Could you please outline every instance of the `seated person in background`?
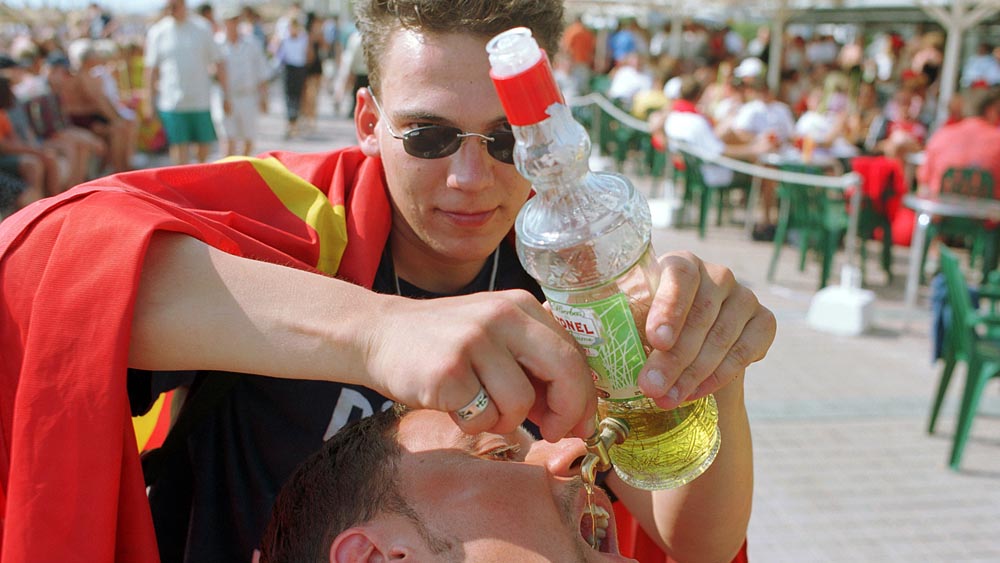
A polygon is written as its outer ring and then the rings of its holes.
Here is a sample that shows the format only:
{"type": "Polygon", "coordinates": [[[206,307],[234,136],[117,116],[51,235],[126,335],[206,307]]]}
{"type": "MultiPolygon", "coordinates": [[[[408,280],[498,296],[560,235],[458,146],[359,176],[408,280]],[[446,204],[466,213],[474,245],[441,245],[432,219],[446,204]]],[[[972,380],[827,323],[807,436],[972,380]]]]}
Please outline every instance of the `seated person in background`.
{"type": "Polygon", "coordinates": [[[59,98],[65,113],[72,124],[91,131],[103,139],[108,145],[108,162],[111,172],[130,170],[130,159],[134,144],[132,122],[122,117],[114,103],[106,94],[103,81],[99,75],[92,72],[101,62],[101,57],[90,41],[82,40],[73,45],[70,61],[76,72],[61,64],[53,65],[50,71],[49,81],[53,90],[59,98]]]}
{"type": "MultiPolygon", "coordinates": [[[[746,126],[747,112],[743,110],[751,100],[751,84],[755,81],[763,81],[766,87],[765,71],[766,67],[760,59],[753,57],[749,57],[741,61],[733,71],[733,78],[730,84],[732,94],[729,98],[729,103],[724,112],[717,115],[715,129],[720,138],[727,142],[745,142],[747,137],[738,135],[736,121],[739,117],[745,122],[741,125],[746,126]]],[[[749,110],[751,114],[758,112],[761,108],[757,105],[749,110]]]]}
{"type": "Polygon", "coordinates": [[[848,129],[847,124],[848,112],[845,98],[837,92],[826,93],[824,89],[819,87],[811,89],[806,98],[807,111],[800,116],[795,125],[795,141],[802,149],[803,162],[815,159],[846,158],[857,155],[859,150],[847,138],[848,129]]]}
{"type": "Polygon", "coordinates": [[[885,120],[882,109],[878,101],[877,91],[873,83],[867,82],[861,82],[858,87],[856,101],[848,112],[845,124],[845,138],[857,147],[863,153],[874,153],[877,142],[883,139],[885,135],[885,120]]]}
{"type": "Polygon", "coordinates": [[[13,79],[12,88],[19,102],[25,106],[35,136],[43,146],[49,147],[66,156],[69,162],[68,185],[75,185],[100,174],[107,148],[103,140],[89,130],[70,124],[62,109],[61,103],[49,84],[48,75],[52,66],[69,63],[62,54],[51,55],[46,62],[36,51],[21,58],[25,65],[13,79]]]}
{"type": "Polygon", "coordinates": [[[989,43],[983,42],[978,45],[975,54],[969,57],[962,66],[960,85],[964,88],[969,88],[979,85],[987,86],[1000,84],[1000,63],[993,53],[993,47],[989,43]]]}
{"type": "MultiPolygon", "coordinates": [[[[711,156],[724,156],[747,160],[754,160],[763,154],[776,148],[777,144],[770,135],[761,135],[747,142],[725,143],[715,132],[709,120],[697,111],[697,103],[703,89],[702,85],[693,75],[685,75],[682,79],[680,89],[680,98],[675,101],[665,119],[664,128],[671,151],[676,151],[678,142],[684,143],[697,149],[703,154],[711,156]]],[[[707,186],[724,186],[734,183],[734,173],[731,169],[707,163],[702,165],[702,176],[707,186]]]]}
{"type": "MultiPolygon", "coordinates": [[[[751,144],[764,136],[776,149],[784,146],[791,141],[795,126],[795,119],[788,105],[777,98],[768,86],[762,68],[760,74],[743,79],[740,86],[744,93],[745,102],[739,109],[731,122],[731,137],[736,143],[751,144]]],[[[755,231],[758,239],[768,239],[774,231],[777,219],[777,201],[775,195],[775,184],[771,181],[762,181],[760,203],[763,222],[755,231]]]]}
{"type": "Polygon", "coordinates": [[[654,113],[668,107],[671,101],[666,92],[666,82],[672,75],[675,62],[666,57],[661,57],[660,62],[651,75],[652,81],[648,87],[635,93],[632,99],[631,110],[632,115],[638,119],[647,120],[654,113]]]}
{"type": "Polygon", "coordinates": [[[11,86],[11,80],[5,76],[0,75],[0,152],[17,157],[19,174],[31,188],[26,194],[34,194],[40,189],[41,197],[50,196],[60,193],[66,189],[70,166],[66,159],[62,157],[52,148],[42,146],[33,138],[27,116],[21,107],[17,105],[11,86]]]}
{"type": "Polygon", "coordinates": [[[128,127],[125,131],[131,137],[123,144],[126,154],[120,157],[127,163],[131,162],[137,142],[137,116],[138,100],[132,97],[130,92],[126,92],[124,97],[121,85],[125,68],[123,60],[123,55],[116,42],[109,40],[100,40],[93,43],[93,48],[96,55],[91,55],[90,68],[90,78],[96,78],[104,95],[116,110],[118,115],[128,127]]]}
{"type": "MultiPolygon", "coordinates": [[[[342,429],[296,470],[279,493],[261,544],[261,563],[388,561],[395,558],[416,561],[457,561],[578,562],[611,559],[621,561],[611,501],[600,487],[596,487],[591,510],[579,467],[587,449],[579,438],[567,438],[554,443],[536,441],[523,429],[505,435],[485,433],[468,436],[443,412],[394,407],[342,429]],[[598,548],[591,547],[588,540],[596,535],[598,548]]],[[[703,476],[679,489],[652,492],[631,489],[610,472],[607,480],[615,494],[630,506],[643,506],[650,524],[680,543],[700,547],[683,561],[729,561],[743,540],[742,533],[750,507],[731,481],[721,480],[714,465],[703,476]],[[726,497],[731,501],[714,506],[710,499],[726,497]]],[[[724,434],[749,450],[749,434],[741,399],[733,396],[724,434]]],[[[749,466],[747,472],[738,488],[750,485],[749,466]]]]}
{"type": "Polygon", "coordinates": [[[959,122],[941,127],[929,139],[924,150],[925,158],[924,164],[918,168],[917,176],[919,184],[931,194],[937,194],[940,190],[941,178],[947,169],[953,167],[977,167],[986,169],[994,176],[994,197],[1000,197],[1000,87],[993,87],[987,90],[974,90],[969,92],[966,106],[975,112],[959,122]]]}
{"type": "Polygon", "coordinates": [[[778,99],[768,86],[764,77],[760,76],[742,82],[741,87],[744,92],[745,103],[738,110],[731,124],[733,136],[738,143],[749,143],[761,135],[770,135],[780,146],[790,141],[794,132],[795,120],[789,105],[778,99]]]}
{"type": "Polygon", "coordinates": [[[653,83],[653,76],[647,69],[642,56],[637,51],[626,55],[617,63],[610,73],[611,81],[606,95],[627,110],[631,111],[633,98],[640,92],[650,89],[653,83]]]}
{"type": "Polygon", "coordinates": [[[926,140],[927,132],[926,126],[918,120],[919,108],[913,102],[916,94],[912,89],[904,87],[896,92],[886,110],[888,122],[886,132],[886,138],[876,144],[876,150],[889,157],[905,161],[907,155],[921,150],[926,140]]]}
{"type": "Polygon", "coordinates": [[[698,101],[699,110],[715,124],[720,123],[735,113],[736,108],[743,104],[741,93],[734,85],[735,78],[733,66],[728,61],[722,61],[713,74],[712,67],[702,67],[693,72],[703,87],[703,92],[698,101]]]}

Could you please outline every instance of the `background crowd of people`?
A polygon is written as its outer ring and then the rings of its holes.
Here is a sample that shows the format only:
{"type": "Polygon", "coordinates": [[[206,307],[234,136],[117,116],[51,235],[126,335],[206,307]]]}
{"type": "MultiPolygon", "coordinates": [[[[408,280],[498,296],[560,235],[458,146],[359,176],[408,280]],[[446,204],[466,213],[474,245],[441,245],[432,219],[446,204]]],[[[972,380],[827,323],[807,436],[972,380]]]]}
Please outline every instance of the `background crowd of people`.
{"type": "Polygon", "coordinates": [[[366,72],[355,41],[353,21],[342,22],[338,16],[304,11],[297,2],[268,22],[250,5],[205,3],[190,9],[183,0],[168,0],[160,14],[142,23],[108,11],[95,2],[79,13],[69,13],[61,24],[9,25],[0,30],[0,195],[2,217],[40,198],[57,194],[88,179],[141,167],[148,159],[136,159],[137,153],[169,153],[171,163],[204,162],[218,145],[217,156],[253,153],[259,115],[268,109],[270,85],[282,87],[287,117],[286,139],[315,128],[321,89],[336,102],[336,114],[343,115],[353,107],[349,99],[363,84],[366,72]]]}
{"type": "MultiPolygon", "coordinates": [[[[850,171],[853,156],[880,155],[906,166],[913,154],[935,160],[936,154],[924,154],[932,135],[948,135],[949,127],[971,116],[978,124],[996,96],[992,88],[1000,84],[1000,50],[984,40],[962,64],[958,91],[939,109],[945,34],[933,27],[909,29],[906,36],[890,29],[839,28],[838,37],[813,29],[801,35],[792,27],[782,39],[777,87],[770,83],[771,29],[767,24],[741,34],[729,25],[709,26],[692,21],[684,26],[679,57],[667,53],[671,31],[669,22],[660,29],[643,28],[636,19],[624,19],[611,31],[590,27],[579,17],[566,29],[556,64],[564,89],[572,94],[601,93],[626,112],[649,123],[654,146],[666,149],[668,141],[683,141],[717,154],[752,160],[770,152],[836,162],[839,170],[850,171]]],[[[977,146],[975,151],[951,151],[947,162],[915,175],[920,183],[935,188],[945,167],[976,166],[1000,175],[1000,148],[977,146]]],[[[772,189],[765,183],[755,238],[773,238],[776,209],[772,189]]],[[[732,183],[732,172],[706,165],[702,174],[711,186],[732,183]]],[[[976,131],[987,131],[997,126],[988,119],[976,131]]]]}

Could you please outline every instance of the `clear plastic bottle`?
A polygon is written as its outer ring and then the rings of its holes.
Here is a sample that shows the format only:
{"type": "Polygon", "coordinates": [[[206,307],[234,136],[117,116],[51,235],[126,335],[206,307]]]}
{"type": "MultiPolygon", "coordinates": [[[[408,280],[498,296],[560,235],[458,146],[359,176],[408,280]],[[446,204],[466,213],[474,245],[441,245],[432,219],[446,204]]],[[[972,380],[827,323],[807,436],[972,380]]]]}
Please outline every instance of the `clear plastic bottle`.
{"type": "Polygon", "coordinates": [[[518,255],[527,272],[539,281],[555,316],[585,349],[599,392],[599,416],[622,419],[630,429],[627,439],[609,451],[618,476],[634,487],[652,490],[678,487],[696,478],[710,466],[719,448],[718,411],[712,396],[687,403],[669,412],[659,408],[637,388],[636,379],[651,349],[645,337],[645,321],[659,281],[659,268],[650,243],[651,223],[648,204],[624,175],[590,172],[588,162],[591,147],[589,137],[562,100],[547,58],[527,28],[516,28],[495,36],[487,46],[494,83],[516,137],[515,162],[520,173],[532,182],[536,195],[525,204],[515,221],[518,255]]]}

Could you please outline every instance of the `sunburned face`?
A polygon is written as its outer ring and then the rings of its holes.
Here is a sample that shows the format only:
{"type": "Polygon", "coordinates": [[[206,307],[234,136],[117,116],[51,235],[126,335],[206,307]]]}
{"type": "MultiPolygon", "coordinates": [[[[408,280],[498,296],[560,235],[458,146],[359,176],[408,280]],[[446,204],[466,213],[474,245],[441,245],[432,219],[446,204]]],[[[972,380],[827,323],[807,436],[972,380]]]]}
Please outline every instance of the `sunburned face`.
{"type": "Polygon", "coordinates": [[[507,125],[504,111],[490,79],[485,45],[488,39],[465,34],[423,34],[403,29],[392,34],[380,65],[381,86],[377,97],[384,113],[380,114],[369,97],[362,93],[356,118],[359,140],[366,153],[382,159],[394,211],[391,243],[397,270],[402,277],[432,291],[453,290],[430,280],[413,279],[430,271],[440,272],[439,277],[466,277],[455,284],[460,287],[468,283],[510,229],[530,190],[530,184],[510,165],[490,157],[481,137],[465,138],[456,153],[437,159],[420,159],[405,152],[402,141],[393,137],[383,118],[397,135],[424,125],[445,125],[467,132],[487,134],[507,125]]]}
{"type": "Polygon", "coordinates": [[[580,477],[579,461],[586,451],[580,439],[566,439],[554,444],[535,441],[523,430],[508,436],[490,434],[464,435],[447,414],[434,411],[415,411],[401,421],[398,439],[404,450],[399,469],[401,492],[432,535],[445,539],[450,549],[438,560],[549,562],[567,562],[632,561],[618,555],[617,537],[610,501],[600,489],[595,490],[593,512],[588,508],[587,495],[580,477]],[[586,538],[593,534],[595,512],[598,538],[603,537],[598,551],[591,548],[586,538]]]}

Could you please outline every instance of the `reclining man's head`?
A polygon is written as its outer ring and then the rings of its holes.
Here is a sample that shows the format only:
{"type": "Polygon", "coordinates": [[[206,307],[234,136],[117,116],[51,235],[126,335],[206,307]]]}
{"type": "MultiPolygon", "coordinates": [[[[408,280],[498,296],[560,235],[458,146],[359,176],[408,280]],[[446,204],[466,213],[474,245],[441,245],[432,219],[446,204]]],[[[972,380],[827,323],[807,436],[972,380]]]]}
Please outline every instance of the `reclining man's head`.
{"type": "Polygon", "coordinates": [[[566,561],[620,561],[610,500],[599,488],[595,489],[593,514],[588,507],[587,494],[580,475],[580,463],[587,450],[579,439],[566,439],[554,444],[535,440],[523,429],[511,435],[482,434],[473,436],[463,434],[447,413],[423,410],[410,411],[402,407],[385,411],[344,428],[298,468],[279,495],[262,542],[262,563],[379,561],[406,557],[408,561],[566,561]],[[590,547],[587,540],[595,533],[602,538],[598,551],[590,547]]]}

